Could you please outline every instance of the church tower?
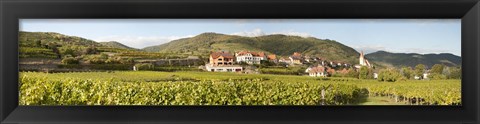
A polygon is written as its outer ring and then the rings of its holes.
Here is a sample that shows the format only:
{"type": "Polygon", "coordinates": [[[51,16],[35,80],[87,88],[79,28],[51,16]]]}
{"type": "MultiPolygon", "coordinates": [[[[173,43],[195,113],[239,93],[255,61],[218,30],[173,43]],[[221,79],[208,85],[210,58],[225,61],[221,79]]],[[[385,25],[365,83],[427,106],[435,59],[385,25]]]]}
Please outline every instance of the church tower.
{"type": "Polygon", "coordinates": [[[359,58],[359,63],[361,66],[365,66],[366,65],[363,51],[361,51],[359,58]]]}
{"type": "Polygon", "coordinates": [[[371,67],[372,67],[369,62],[364,56],[364,54],[362,50],[359,57],[359,65],[362,66],[366,66],[370,68],[371,67]]]}

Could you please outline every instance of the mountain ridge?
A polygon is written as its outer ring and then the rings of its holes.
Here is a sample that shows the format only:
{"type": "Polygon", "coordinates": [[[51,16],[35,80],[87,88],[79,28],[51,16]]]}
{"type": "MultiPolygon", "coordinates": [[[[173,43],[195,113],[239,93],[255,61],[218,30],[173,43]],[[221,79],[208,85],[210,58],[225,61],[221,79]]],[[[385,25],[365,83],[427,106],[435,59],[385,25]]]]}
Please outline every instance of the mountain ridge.
{"type": "Polygon", "coordinates": [[[461,60],[462,62],[461,56],[459,56],[449,53],[437,53],[439,54],[431,53],[427,54],[411,53],[396,53],[385,51],[381,50],[383,51],[379,51],[367,54],[364,56],[370,61],[381,66],[388,67],[398,67],[405,66],[414,67],[418,64],[423,64],[427,66],[427,67],[431,67],[435,64],[441,64],[449,66],[461,66],[461,60]]]}
{"type": "Polygon", "coordinates": [[[133,48],[128,46],[116,41],[107,41],[103,42],[97,42],[108,47],[116,48],[129,49],[135,49],[137,48],[133,48]]]}
{"type": "Polygon", "coordinates": [[[276,54],[277,55],[287,57],[291,55],[295,52],[299,52],[303,54],[317,56],[329,60],[342,61],[350,63],[354,63],[359,55],[357,51],[352,48],[333,40],[328,40],[313,38],[311,37],[305,38],[298,36],[289,36],[280,34],[266,35],[254,37],[249,37],[207,32],[208,33],[203,33],[193,37],[174,40],[164,44],[147,47],[143,48],[143,50],[151,52],[171,52],[182,53],[191,52],[190,50],[198,52],[201,54],[206,54],[210,51],[222,50],[233,51],[233,52],[242,50],[259,51],[276,54]]]}

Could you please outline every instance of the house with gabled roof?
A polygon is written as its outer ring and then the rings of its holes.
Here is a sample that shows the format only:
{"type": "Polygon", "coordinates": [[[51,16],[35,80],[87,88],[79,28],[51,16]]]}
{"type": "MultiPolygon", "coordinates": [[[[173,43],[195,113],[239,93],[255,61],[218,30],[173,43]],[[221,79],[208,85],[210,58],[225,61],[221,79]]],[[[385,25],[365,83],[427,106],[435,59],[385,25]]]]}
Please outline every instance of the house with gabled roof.
{"type": "Polygon", "coordinates": [[[269,54],[271,55],[267,55],[267,60],[272,61],[270,62],[278,63],[278,60],[275,54],[269,54]]]}
{"type": "Polygon", "coordinates": [[[234,56],[227,52],[222,51],[220,52],[211,52],[209,60],[209,63],[213,66],[218,66],[229,65],[233,65],[234,61],[234,56]]]}
{"type": "Polygon", "coordinates": [[[317,66],[315,67],[307,68],[307,70],[309,74],[309,76],[316,77],[324,77],[328,76],[328,74],[326,68],[327,67],[321,66],[317,66]]]}
{"type": "Polygon", "coordinates": [[[297,52],[294,52],[292,56],[289,57],[289,58],[291,62],[291,64],[303,64],[304,58],[301,53],[297,52]]]}
{"type": "Polygon", "coordinates": [[[248,64],[261,64],[259,63],[263,60],[267,60],[267,57],[265,53],[263,52],[257,52],[245,51],[241,51],[237,53],[235,53],[236,61],[237,63],[244,62],[248,64]]]}
{"type": "Polygon", "coordinates": [[[234,56],[231,54],[227,52],[222,51],[220,52],[211,52],[209,60],[209,63],[205,65],[207,71],[218,72],[241,72],[243,69],[243,67],[238,65],[234,65],[234,56]]]}

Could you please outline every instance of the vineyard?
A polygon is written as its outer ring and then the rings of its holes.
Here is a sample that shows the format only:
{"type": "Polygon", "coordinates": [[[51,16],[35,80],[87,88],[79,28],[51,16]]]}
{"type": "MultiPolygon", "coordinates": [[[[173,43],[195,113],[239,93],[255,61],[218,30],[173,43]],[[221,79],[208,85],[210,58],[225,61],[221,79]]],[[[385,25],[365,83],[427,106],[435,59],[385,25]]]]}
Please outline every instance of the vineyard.
{"type": "Polygon", "coordinates": [[[115,72],[91,72],[59,73],[21,72],[19,78],[19,86],[20,90],[19,99],[19,105],[358,105],[365,97],[374,96],[380,96],[387,97],[406,104],[419,105],[461,105],[461,80],[414,80],[395,82],[379,82],[375,80],[362,80],[350,78],[314,78],[305,76],[285,75],[249,74],[202,72],[157,72],[143,71],[139,72],[125,71],[117,71],[115,72]]]}

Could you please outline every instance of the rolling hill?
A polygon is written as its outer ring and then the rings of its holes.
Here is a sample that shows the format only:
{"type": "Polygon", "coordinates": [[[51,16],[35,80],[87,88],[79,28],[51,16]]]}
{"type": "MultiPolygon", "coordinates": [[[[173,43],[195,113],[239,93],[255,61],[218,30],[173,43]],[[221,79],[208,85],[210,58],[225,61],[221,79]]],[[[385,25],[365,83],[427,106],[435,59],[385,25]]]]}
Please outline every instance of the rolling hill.
{"type": "Polygon", "coordinates": [[[74,36],[70,36],[58,33],[52,32],[31,32],[19,31],[19,58],[46,58],[55,59],[60,58],[66,55],[78,55],[85,54],[85,51],[90,48],[94,48],[100,52],[114,52],[136,50],[124,45],[117,42],[113,42],[101,43],[91,40],[80,37],[74,36]]]}
{"type": "Polygon", "coordinates": [[[424,64],[429,68],[431,67],[435,64],[443,64],[449,66],[461,66],[461,62],[462,60],[460,56],[457,56],[449,53],[433,54],[428,54],[406,53],[394,53],[383,51],[376,51],[378,52],[371,53],[364,56],[370,61],[378,65],[385,67],[395,67],[408,66],[413,67],[417,65],[418,64],[424,64]]]}
{"type": "Polygon", "coordinates": [[[35,47],[41,44],[45,45],[46,44],[55,44],[61,46],[88,46],[93,45],[98,46],[102,46],[102,45],[92,40],[87,39],[75,36],[70,36],[58,33],[52,32],[28,32],[20,31],[19,34],[19,40],[20,46],[31,47],[35,47]],[[37,45],[38,40],[40,44],[37,45]]]}
{"type": "Polygon", "coordinates": [[[311,37],[307,38],[296,36],[278,35],[280,34],[272,35],[268,35],[256,37],[247,37],[214,33],[204,33],[194,37],[175,40],[164,44],[144,48],[143,50],[150,52],[159,52],[182,53],[190,53],[195,52],[198,54],[206,55],[211,51],[218,51],[222,50],[234,52],[244,50],[257,51],[261,51],[287,57],[291,55],[295,52],[299,52],[305,55],[312,55],[329,60],[346,62],[355,64],[358,60],[359,53],[354,49],[333,40],[329,40],[319,39],[311,37]]]}
{"type": "Polygon", "coordinates": [[[114,48],[129,49],[134,49],[136,48],[132,48],[116,41],[110,41],[106,42],[98,42],[101,44],[105,46],[114,48]]]}

